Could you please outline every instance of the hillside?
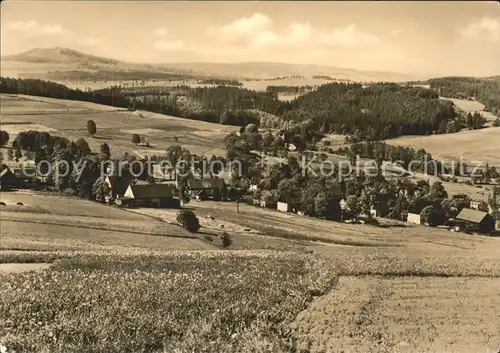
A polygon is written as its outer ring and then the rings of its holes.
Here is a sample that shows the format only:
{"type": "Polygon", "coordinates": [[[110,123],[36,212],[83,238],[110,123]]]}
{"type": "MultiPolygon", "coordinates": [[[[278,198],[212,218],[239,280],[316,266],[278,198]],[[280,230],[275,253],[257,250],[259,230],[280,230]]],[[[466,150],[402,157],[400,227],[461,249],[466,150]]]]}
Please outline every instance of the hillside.
{"type": "Polygon", "coordinates": [[[15,55],[3,56],[1,61],[15,61],[22,62],[45,63],[61,63],[92,64],[110,65],[122,63],[122,62],[114,59],[101,57],[83,53],[78,51],[66,48],[54,47],[56,48],[37,48],[15,55]]]}
{"type": "MultiPolygon", "coordinates": [[[[281,63],[257,62],[233,63],[208,63],[198,62],[150,64],[129,63],[109,58],[99,57],[68,48],[55,47],[53,48],[36,48],[20,54],[5,56],[1,57],[2,76],[16,76],[58,80],[63,77],[65,72],[71,73],[70,79],[89,80],[113,80],[111,73],[131,70],[136,71],[134,79],[141,79],[136,77],[138,71],[149,74],[142,79],[154,78],[154,74],[167,72],[188,75],[268,79],[278,77],[301,76],[309,77],[318,76],[328,76],[340,80],[363,81],[404,81],[421,79],[423,78],[399,73],[368,71],[340,68],[332,66],[305,65],[281,63]],[[109,70],[101,75],[88,77],[84,76],[93,70],[105,69],[109,70]],[[60,74],[54,74],[57,70],[60,74]],[[79,76],[74,74],[80,72],[79,76]]],[[[157,79],[166,78],[158,75],[157,79]]],[[[120,79],[128,79],[124,77],[120,79]]]]}

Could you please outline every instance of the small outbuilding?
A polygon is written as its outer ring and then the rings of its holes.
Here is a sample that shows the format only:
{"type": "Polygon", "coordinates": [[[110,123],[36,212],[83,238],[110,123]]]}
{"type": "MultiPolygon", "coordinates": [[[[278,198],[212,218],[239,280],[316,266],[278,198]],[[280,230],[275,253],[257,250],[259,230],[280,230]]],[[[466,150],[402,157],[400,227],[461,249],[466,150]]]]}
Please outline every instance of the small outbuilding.
{"type": "Polygon", "coordinates": [[[406,222],[412,224],[418,224],[418,225],[422,224],[421,219],[421,218],[420,214],[412,213],[408,213],[406,218],[406,222]]]}

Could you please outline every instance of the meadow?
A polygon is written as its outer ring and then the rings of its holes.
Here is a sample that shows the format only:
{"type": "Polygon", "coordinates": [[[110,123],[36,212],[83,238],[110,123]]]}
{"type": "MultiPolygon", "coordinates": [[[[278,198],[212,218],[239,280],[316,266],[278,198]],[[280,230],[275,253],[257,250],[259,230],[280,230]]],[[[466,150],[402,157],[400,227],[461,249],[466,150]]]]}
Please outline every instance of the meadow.
{"type": "Polygon", "coordinates": [[[233,252],[229,254],[218,252],[175,253],[131,255],[124,254],[116,255],[83,254],[57,260],[50,270],[2,276],[1,287],[2,315],[1,328],[3,345],[14,351],[87,352],[185,352],[189,351],[244,352],[288,352],[294,350],[294,336],[287,326],[313,297],[322,294],[333,284],[326,268],[310,257],[298,254],[291,259],[285,253],[265,252],[233,252]]]}
{"type": "Polygon", "coordinates": [[[238,127],[189,120],[165,115],[146,112],[131,112],[121,109],[84,102],[80,102],[29,96],[15,96],[2,94],[0,100],[2,121],[0,126],[2,130],[6,130],[13,140],[18,132],[31,129],[35,126],[41,131],[45,131],[74,140],[84,137],[92,150],[99,151],[99,146],[105,142],[110,146],[112,155],[116,157],[121,157],[125,151],[131,154],[135,153],[141,156],[164,153],[169,146],[175,144],[176,138],[183,147],[196,154],[217,155],[225,155],[223,138],[232,131],[238,131],[238,127]],[[142,136],[150,143],[150,148],[138,146],[131,142],[133,133],[142,132],[142,136]],[[97,128],[97,133],[92,139],[87,136],[86,122],[91,119],[95,121],[97,128]]]}

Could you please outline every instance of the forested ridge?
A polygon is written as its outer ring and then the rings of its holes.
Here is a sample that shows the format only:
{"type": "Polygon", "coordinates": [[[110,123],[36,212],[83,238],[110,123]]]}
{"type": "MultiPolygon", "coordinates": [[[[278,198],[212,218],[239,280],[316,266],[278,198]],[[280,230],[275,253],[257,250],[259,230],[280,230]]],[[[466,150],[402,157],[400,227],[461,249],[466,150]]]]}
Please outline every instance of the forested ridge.
{"type": "Polygon", "coordinates": [[[453,103],[439,100],[435,91],[419,87],[403,86],[396,84],[376,84],[366,87],[359,84],[345,83],[334,83],[326,84],[289,102],[280,101],[275,90],[260,92],[233,86],[201,87],[176,86],[172,87],[139,87],[131,88],[115,87],[89,92],[72,89],[57,83],[39,80],[2,78],[0,82],[0,91],[4,93],[17,93],[85,101],[125,108],[138,109],[178,116],[190,119],[241,126],[251,123],[260,124],[258,111],[275,115],[285,121],[301,122],[307,119],[312,121],[312,128],[323,133],[333,132],[352,135],[358,140],[379,140],[405,135],[420,135],[458,131],[460,127],[453,103]]]}
{"type": "Polygon", "coordinates": [[[500,115],[500,76],[496,76],[487,78],[463,77],[455,76],[457,77],[446,77],[430,79],[428,82],[431,88],[436,90],[440,89],[440,95],[446,97],[464,99],[471,97],[473,97],[478,101],[485,105],[485,110],[486,110],[496,115],[500,115]]]}
{"type": "Polygon", "coordinates": [[[320,86],[313,92],[303,95],[292,101],[284,103],[284,111],[281,116],[286,120],[302,121],[306,119],[312,119],[315,127],[322,132],[335,132],[345,134],[359,134],[359,140],[368,139],[383,139],[406,135],[423,135],[447,131],[444,126],[454,121],[457,116],[452,103],[439,100],[437,93],[432,90],[418,87],[402,86],[395,84],[377,84],[363,88],[361,84],[331,83],[320,86]]]}

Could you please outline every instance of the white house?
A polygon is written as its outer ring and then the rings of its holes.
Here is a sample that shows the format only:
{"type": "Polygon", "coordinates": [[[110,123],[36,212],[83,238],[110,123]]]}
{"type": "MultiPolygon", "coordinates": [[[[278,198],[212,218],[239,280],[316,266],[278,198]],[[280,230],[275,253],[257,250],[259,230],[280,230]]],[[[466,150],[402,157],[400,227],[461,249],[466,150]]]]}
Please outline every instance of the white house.
{"type": "Polygon", "coordinates": [[[418,224],[418,225],[422,224],[420,214],[410,213],[408,213],[407,218],[407,223],[414,224],[418,224]]]}

